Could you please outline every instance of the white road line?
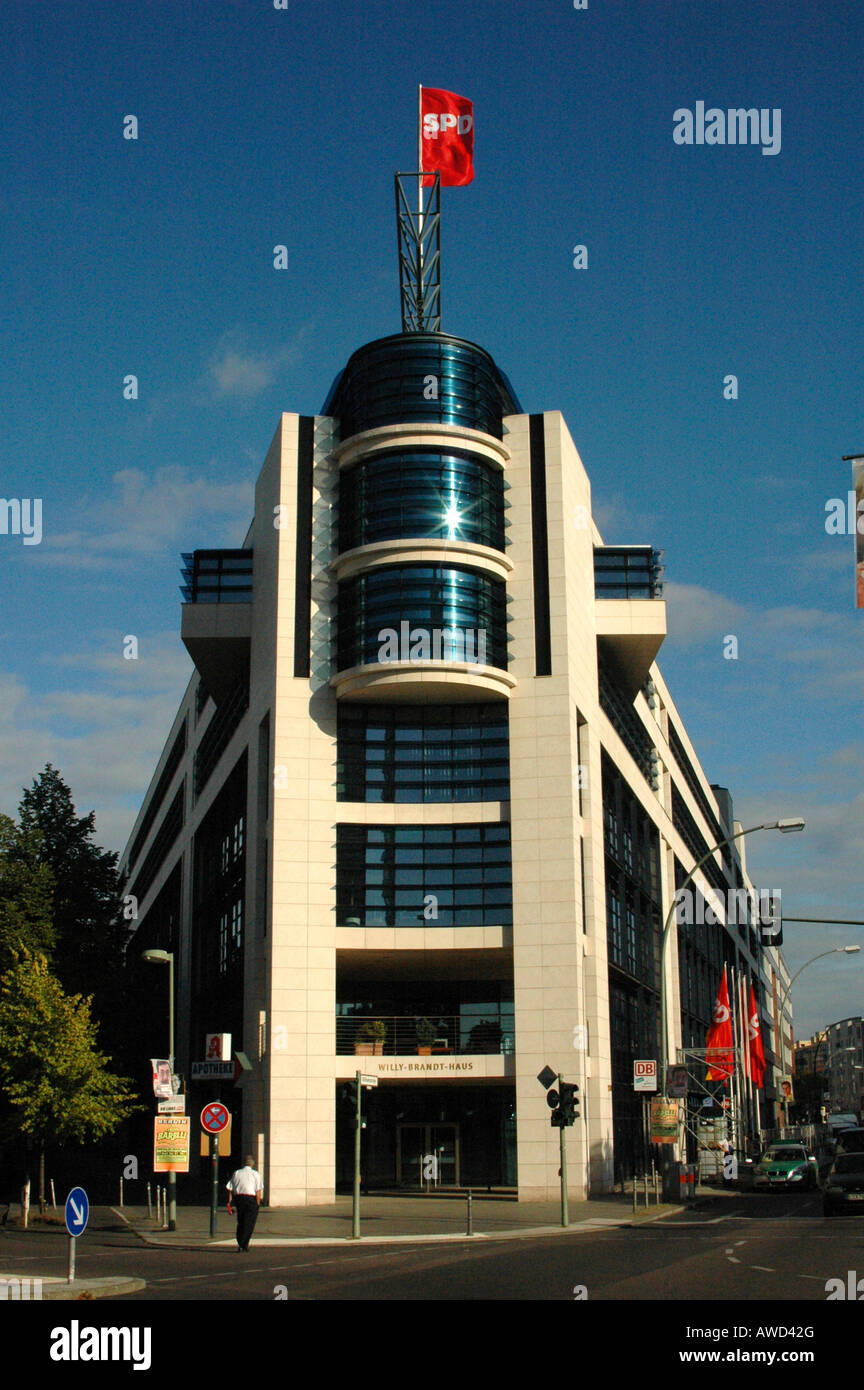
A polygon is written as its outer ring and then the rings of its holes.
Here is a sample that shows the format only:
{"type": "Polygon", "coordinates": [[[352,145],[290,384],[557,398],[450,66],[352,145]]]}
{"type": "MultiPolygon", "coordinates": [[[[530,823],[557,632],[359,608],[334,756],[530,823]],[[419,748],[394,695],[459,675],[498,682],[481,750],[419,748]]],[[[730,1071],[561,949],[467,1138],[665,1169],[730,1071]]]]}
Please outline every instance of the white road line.
{"type": "Polygon", "coordinates": [[[754,1264],[751,1268],[765,1272],[776,1272],[775,1268],[755,1265],[754,1264]]]}
{"type": "Polygon", "coordinates": [[[803,1274],[799,1274],[797,1277],[804,1279],[811,1280],[822,1283],[826,1282],[819,1276],[814,1276],[803,1274]]]}

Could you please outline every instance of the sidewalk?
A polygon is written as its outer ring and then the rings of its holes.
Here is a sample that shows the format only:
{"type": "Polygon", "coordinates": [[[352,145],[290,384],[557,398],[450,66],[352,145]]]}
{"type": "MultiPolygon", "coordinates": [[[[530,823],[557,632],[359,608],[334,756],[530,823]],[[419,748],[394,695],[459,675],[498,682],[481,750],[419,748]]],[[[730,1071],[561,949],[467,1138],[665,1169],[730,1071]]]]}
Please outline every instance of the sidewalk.
{"type": "MultiPolygon", "coordinates": [[[[516,1203],[475,1196],[472,1202],[473,1239],[505,1239],[639,1225],[691,1209],[694,1203],[684,1205],[651,1202],[646,1209],[640,1192],[640,1205],[634,1215],[631,1195],[610,1194],[590,1200],[569,1202],[569,1227],[561,1227],[560,1202],[516,1203]]],[[[467,1199],[456,1198],[384,1196],[362,1196],[360,1204],[360,1230],[363,1243],[382,1243],[459,1240],[467,1237],[467,1199]]],[[[346,1195],[327,1205],[307,1207],[260,1209],[252,1244],[258,1248],[319,1245],[343,1245],[352,1238],[352,1199],[346,1195]]],[[[217,1215],[216,1237],[211,1240],[209,1232],[210,1211],[206,1206],[178,1207],[176,1232],[166,1231],[140,1207],[113,1208],[142,1239],[151,1245],[186,1248],[234,1248],[235,1219],[222,1204],[217,1215]]],[[[698,1190],[699,1205],[709,1198],[728,1195],[708,1188],[698,1190]]]]}

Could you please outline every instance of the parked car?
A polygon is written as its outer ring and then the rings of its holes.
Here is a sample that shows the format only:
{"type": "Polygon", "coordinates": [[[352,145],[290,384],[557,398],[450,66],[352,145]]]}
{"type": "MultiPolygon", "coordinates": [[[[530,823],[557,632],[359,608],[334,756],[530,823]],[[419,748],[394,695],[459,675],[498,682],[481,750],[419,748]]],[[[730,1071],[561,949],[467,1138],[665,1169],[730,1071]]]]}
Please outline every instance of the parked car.
{"type": "Polygon", "coordinates": [[[763,1154],[753,1171],[753,1185],[756,1190],[790,1189],[794,1188],[811,1190],[818,1186],[818,1160],[799,1143],[773,1143],[763,1154]]]}
{"type": "Polygon", "coordinates": [[[823,1191],[823,1212],[825,1216],[833,1216],[839,1213],[850,1214],[860,1211],[864,1214],[864,1152],[850,1152],[836,1156],[826,1176],[823,1191]]]}
{"type": "Polygon", "coordinates": [[[849,1127],[838,1131],[836,1138],[836,1154],[864,1152],[864,1127],[849,1127]]]}

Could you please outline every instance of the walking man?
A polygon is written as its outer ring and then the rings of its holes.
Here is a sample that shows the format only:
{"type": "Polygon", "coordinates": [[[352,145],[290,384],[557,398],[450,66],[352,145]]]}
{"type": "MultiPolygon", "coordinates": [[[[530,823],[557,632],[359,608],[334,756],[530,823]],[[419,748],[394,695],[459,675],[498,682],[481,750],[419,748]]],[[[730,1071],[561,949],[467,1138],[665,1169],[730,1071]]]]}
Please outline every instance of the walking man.
{"type": "Polygon", "coordinates": [[[237,1216],[236,1240],[239,1251],[248,1251],[251,1237],[256,1223],[258,1211],[263,1195],[263,1182],[260,1174],[254,1167],[254,1156],[247,1155],[244,1167],[235,1171],[227,1184],[229,1214],[232,1209],[232,1195],[236,1206],[237,1216]]]}

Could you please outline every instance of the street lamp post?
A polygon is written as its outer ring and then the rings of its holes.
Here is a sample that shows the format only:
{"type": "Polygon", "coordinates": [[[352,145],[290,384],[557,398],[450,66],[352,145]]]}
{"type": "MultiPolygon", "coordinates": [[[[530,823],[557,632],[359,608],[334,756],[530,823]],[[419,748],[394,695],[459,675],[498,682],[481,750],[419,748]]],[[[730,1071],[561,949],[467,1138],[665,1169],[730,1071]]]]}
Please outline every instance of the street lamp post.
{"type": "MultiPolygon", "coordinates": [[[[143,951],[142,957],[146,962],[169,965],[169,1048],[170,1070],[172,1078],[174,1074],[174,953],[158,949],[143,951]]],[[[172,1170],[168,1174],[168,1231],[176,1231],[176,1172],[172,1170]]]]}
{"type": "MultiPolygon", "coordinates": [[[[837,946],[820,953],[806,961],[789,981],[781,996],[777,1011],[779,1020],[781,1072],[785,1073],[785,1045],[783,1031],[783,1009],[794,983],[805,969],[816,961],[829,955],[837,953],[854,954],[860,952],[860,945],[837,946]]],[[[783,1102],[784,1107],[785,1125],[788,1129],[789,1104],[788,1096],[784,1095],[783,1102]]]]}
{"type": "Polygon", "coordinates": [[[760,830],[776,829],[783,833],[804,830],[804,819],[794,818],[765,823],[738,831],[715,844],[694,866],[687,876],[680,889],[676,889],[664,923],[661,947],[660,976],[661,1047],[663,1070],[663,1096],[666,1097],[666,1072],[669,1062],[669,1033],[667,1015],[666,982],[666,961],[670,931],[680,895],[694,879],[697,872],[719,850],[745,836],[760,830]]]}

